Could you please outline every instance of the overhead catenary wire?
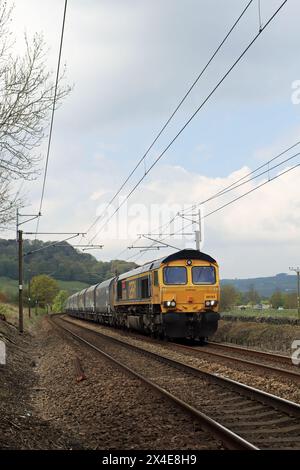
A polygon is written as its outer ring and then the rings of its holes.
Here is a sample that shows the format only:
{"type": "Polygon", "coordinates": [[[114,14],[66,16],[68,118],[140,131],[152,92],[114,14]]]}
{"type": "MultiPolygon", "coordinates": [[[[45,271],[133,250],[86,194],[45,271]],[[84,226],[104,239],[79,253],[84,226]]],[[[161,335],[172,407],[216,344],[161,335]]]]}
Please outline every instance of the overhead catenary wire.
{"type": "Polygon", "coordinates": [[[227,203],[212,211],[208,213],[203,216],[203,219],[208,217],[209,216],[230,205],[244,197],[258,189],[262,187],[289,172],[300,166],[300,164],[298,163],[277,175],[271,178],[241,195],[235,198],[227,203]]]}
{"type": "MultiPolygon", "coordinates": [[[[299,155],[299,152],[293,155],[282,161],[278,164],[271,167],[270,168],[270,164],[300,144],[300,141],[298,141],[275,156],[256,168],[237,180],[218,191],[214,194],[198,203],[195,203],[188,208],[184,210],[181,214],[185,214],[192,210],[195,210],[197,206],[200,206],[217,198],[222,196],[235,189],[269,172],[274,169],[299,155]],[[252,177],[245,181],[245,179],[254,174],[258,171],[267,166],[267,169],[259,174],[252,177]],[[240,184],[241,180],[244,182],[240,184]]],[[[156,230],[158,232],[162,229],[171,225],[178,215],[176,214],[167,222],[157,227],[156,230]]]]}
{"type": "Polygon", "coordinates": [[[258,0],[258,16],[259,26],[259,30],[263,29],[262,28],[262,22],[261,7],[261,0],[258,0]]]}
{"type": "Polygon", "coordinates": [[[142,177],[138,181],[127,195],[105,222],[96,233],[89,241],[89,243],[92,243],[98,235],[108,223],[135,191],[141,183],[153,168],[156,165],[178,138],[190,123],[204,106],[236,66],[256,41],[261,34],[269,25],[287,2],[289,0],[284,0],[264,25],[254,37],[222,77],[213,88],[200,105],[186,122],[183,127],[179,130],[175,136],[158,156],[142,177]]]}
{"type": "MultiPolygon", "coordinates": [[[[275,169],[300,155],[300,152],[296,153],[282,161],[276,165],[270,167],[270,164],[300,144],[300,141],[298,141],[287,148],[272,158],[256,168],[242,177],[236,180],[232,183],[209,197],[201,201],[202,202],[195,203],[188,208],[181,212],[181,215],[189,215],[188,211],[195,210],[197,206],[200,206],[217,198],[221,197],[226,194],[250,182],[267,173],[269,174],[270,171],[275,169]],[[267,166],[266,170],[246,180],[246,178],[254,174],[258,171],[267,166]]],[[[157,232],[161,231],[172,224],[178,216],[176,213],[169,221],[163,224],[159,225],[156,229],[157,232]]],[[[168,236],[174,236],[175,233],[169,233],[168,236]]],[[[132,243],[134,244],[139,240],[141,236],[132,243]]],[[[122,253],[126,251],[126,249],[121,252],[122,253]]],[[[133,258],[133,254],[132,256],[129,258],[133,258]]],[[[153,245],[151,244],[149,248],[153,245]]]]}
{"type": "MultiPolygon", "coordinates": [[[[266,173],[268,173],[275,168],[276,168],[299,155],[299,153],[297,153],[280,162],[280,163],[270,168],[270,163],[274,161],[295,147],[300,144],[300,141],[298,141],[287,148],[272,158],[256,168],[242,177],[236,180],[232,183],[214,194],[198,203],[194,203],[191,207],[183,211],[182,214],[184,214],[192,209],[194,209],[198,206],[208,202],[222,196],[235,189],[249,182],[266,173]],[[265,167],[265,166],[269,167],[265,171],[245,181],[244,180],[261,169],[265,167]],[[243,181],[243,183],[239,182],[243,181]]],[[[172,224],[178,216],[176,213],[169,221],[165,223],[160,225],[155,229],[157,232],[161,231],[172,224]]],[[[185,224],[180,231],[174,232],[170,232],[168,236],[173,236],[188,227],[185,224]]],[[[134,258],[134,255],[132,255],[128,258],[126,260],[134,258]]],[[[132,243],[136,243],[140,239],[141,235],[137,240],[132,243]]],[[[152,247],[153,243],[149,245],[149,249],[152,247]]],[[[121,253],[125,252],[127,248],[121,252],[121,253]]],[[[151,233],[148,234],[151,235],[151,233]]]]}
{"type": "MultiPolygon", "coordinates": [[[[238,184],[232,185],[227,189],[222,191],[221,193],[221,191],[213,196],[205,200],[195,204],[193,207],[195,208],[198,206],[211,201],[228,193],[254,180],[276,168],[293,159],[300,155],[300,152],[297,153],[292,155],[276,165],[275,165],[252,177],[238,184]]],[[[182,214],[188,215],[185,210],[180,214],[184,215],[182,214]]],[[[273,160],[270,160],[266,165],[270,163],[273,160]]],[[[237,181],[241,181],[241,178],[240,180],[237,181]]],[[[187,209],[190,210],[192,209],[187,209]]]]}
{"type": "MultiPolygon", "coordinates": [[[[230,201],[209,212],[202,217],[201,216],[201,220],[202,220],[208,217],[225,208],[243,198],[271,182],[277,179],[295,169],[299,167],[300,167],[300,166],[299,162],[297,164],[291,167],[284,170],[280,173],[270,178],[251,189],[240,195],[236,197],[230,201]]],[[[161,241],[167,240],[169,236],[173,236],[176,234],[180,234],[182,230],[182,228],[178,230],[161,239],[161,241]]],[[[185,225],[184,226],[184,230],[185,229],[193,225],[193,222],[191,222],[185,225]]],[[[274,168],[279,166],[277,164],[274,168]]],[[[150,243],[149,248],[151,248],[151,244],[150,243]]],[[[273,169],[272,167],[270,170],[273,169]]],[[[135,260],[136,261],[137,257],[135,260]]]]}
{"type": "MultiPolygon", "coordinates": [[[[52,243],[34,250],[32,250],[28,252],[23,255],[24,257],[35,253],[48,248],[58,246],[65,242],[66,242],[79,236],[81,234],[77,233],[79,234],[76,234],[64,239],[65,240],[54,242],[52,243]]],[[[70,246],[72,245],[67,245],[70,246]]]]}
{"type": "MultiPolygon", "coordinates": [[[[208,198],[198,203],[191,205],[191,207],[184,210],[184,213],[191,211],[189,210],[194,210],[198,206],[204,204],[214,199],[219,197],[228,192],[240,186],[239,183],[255,173],[266,166],[270,166],[268,165],[282,156],[286,153],[300,144],[300,141],[297,142],[266,162],[245,175],[224,188],[208,198]]],[[[298,155],[298,153],[287,159],[282,161],[278,166],[284,163],[290,159],[298,155]]],[[[260,174],[261,175],[267,172],[276,167],[269,168],[260,174]]],[[[253,179],[257,178],[257,176],[253,177],[246,181],[248,182],[253,179]]]]}
{"type": "MultiPolygon", "coordinates": [[[[126,247],[115,256],[115,259],[117,259],[124,253],[128,250],[128,247],[126,247]]],[[[133,242],[133,244],[137,243],[141,238],[141,236],[138,236],[133,242]]]]}
{"type": "Polygon", "coordinates": [[[37,221],[36,232],[35,239],[37,234],[39,227],[40,216],[42,211],[44,197],[47,177],[49,161],[50,152],[52,139],[53,127],[55,110],[57,94],[58,85],[60,69],[62,51],[64,35],[66,14],[67,6],[67,0],[65,0],[64,7],[62,25],[60,38],[60,42],[58,58],[56,74],[53,102],[51,116],[50,127],[47,148],[46,159],[43,179],[41,196],[40,200],[39,211],[39,215],[37,221]]]}
{"type": "MultiPolygon", "coordinates": [[[[132,259],[134,260],[131,262],[135,262],[144,256],[146,253],[144,250],[143,252],[139,252],[138,254],[136,253],[133,255],[127,258],[126,259],[127,262],[132,259]]],[[[165,248],[168,249],[168,247],[165,248]]]]}
{"type": "MultiPolygon", "coordinates": [[[[159,231],[159,228],[163,228],[168,226],[176,219],[177,215],[175,215],[170,221],[161,225],[158,229],[159,231]]],[[[128,251],[129,247],[127,247],[120,252],[118,254],[116,257],[120,257],[119,256],[127,251],[128,251]]],[[[136,243],[142,238],[142,235],[139,235],[138,238],[135,239],[132,244],[134,245],[136,243]]],[[[129,256],[126,260],[133,258],[135,255],[136,254],[129,256]]]]}
{"type": "MultiPolygon", "coordinates": [[[[204,219],[225,208],[226,207],[243,198],[249,194],[252,193],[257,190],[269,183],[289,172],[300,166],[299,162],[298,164],[295,165],[283,171],[277,175],[267,180],[253,188],[238,196],[230,201],[211,211],[203,216],[202,219],[204,219]]],[[[187,228],[192,225],[192,223],[190,223],[184,226],[187,228]]],[[[173,234],[180,233],[181,229],[173,234]]]]}
{"type": "MultiPolygon", "coordinates": [[[[135,166],[131,171],[114,195],[107,204],[106,207],[85,232],[89,232],[104,215],[108,209],[134,174],[141,164],[146,158],[150,151],[158,140],[159,138],[177,113],[205,72],[218,53],[226,42],[229,37],[240,21],[243,17],[250,6],[253,2],[253,0],[250,0],[246,5],[239,16],[235,21],[221,42],[211,56],[196,78],[190,86],[170,116],[160,130],[150,145],[135,166]]],[[[144,173],[147,173],[146,166],[144,167],[144,173]]]]}
{"type": "MultiPolygon", "coordinates": [[[[261,187],[285,174],[299,166],[299,164],[297,164],[293,166],[272,177],[267,179],[267,180],[248,191],[228,202],[213,210],[204,215],[202,218],[203,219],[226,207],[236,201],[240,199],[253,192],[261,187]]],[[[286,162],[300,155],[300,153],[297,153],[287,159],[279,164],[275,165],[259,175],[260,176],[276,168],[286,162]]],[[[246,184],[252,180],[247,180],[247,181],[242,184],[246,184]]],[[[186,228],[192,224],[189,224],[184,227],[186,228]]]]}

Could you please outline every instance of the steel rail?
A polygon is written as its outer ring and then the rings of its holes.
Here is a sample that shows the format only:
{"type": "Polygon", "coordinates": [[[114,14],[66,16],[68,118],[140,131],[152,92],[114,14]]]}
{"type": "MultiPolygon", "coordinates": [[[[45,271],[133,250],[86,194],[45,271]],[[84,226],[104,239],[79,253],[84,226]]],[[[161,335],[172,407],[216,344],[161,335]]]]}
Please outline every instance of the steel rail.
{"type": "MultiPolygon", "coordinates": [[[[257,362],[241,357],[234,356],[220,353],[215,351],[207,350],[202,348],[200,349],[190,346],[176,343],[176,348],[188,350],[201,356],[201,354],[205,355],[214,356],[219,358],[223,360],[234,361],[239,363],[248,365],[254,368],[258,368],[263,370],[269,372],[285,376],[291,379],[295,379],[300,380],[300,373],[287,369],[285,369],[267,364],[257,362]]],[[[247,349],[237,349],[238,351],[243,353],[247,352],[247,349]]],[[[292,365],[290,358],[289,360],[289,364],[292,365]]],[[[287,357],[286,355],[282,357],[287,357]]]]}
{"type": "MultiPolygon", "coordinates": [[[[169,401],[175,404],[200,422],[202,428],[211,433],[216,438],[221,440],[225,447],[231,450],[259,450],[258,448],[232,431],[192,406],[182,400],[129,367],[102,350],[85,339],[78,335],[68,328],[60,324],[52,317],[48,319],[52,325],[68,333],[75,339],[99,353],[104,357],[115,365],[126,371],[127,373],[140,380],[169,401]]],[[[79,326],[79,327],[90,332],[99,334],[93,330],[79,326]]],[[[101,334],[98,336],[102,336],[109,340],[114,339],[110,337],[101,334]]],[[[125,345],[132,346],[127,343],[124,342],[125,345]]],[[[63,319],[59,320],[70,323],[63,319]]]]}
{"type": "Polygon", "coordinates": [[[238,345],[227,343],[221,343],[212,341],[208,341],[207,344],[222,349],[224,349],[236,351],[244,353],[244,352],[248,352],[255,355],[262,357],[268,358],[274,360],[279,360],[285,363],[291,363],[291,359],[289,356],[281,354],[264,351],[259,350],[238,345]]]}
{"type": "Polygon", "coordinates": [[[129,343],[120,339],[106,335],[82,325],[76,324],[67,320],[64,318],[60,318],[61,321],[71,324],[83,330],[86,330],[102,338],[123,346],[153,358],[161,362],[164,362],[171,366],[188,372],[208,380],[224,387],[233,389],[240,394],[259,401],[283,412],[292,415],[297,418],[300,418],[300,405],[291,401],[255,388],[234,380],[212,373],[203,370],[176,360],[169,358],[135,345],[129,343]]]}

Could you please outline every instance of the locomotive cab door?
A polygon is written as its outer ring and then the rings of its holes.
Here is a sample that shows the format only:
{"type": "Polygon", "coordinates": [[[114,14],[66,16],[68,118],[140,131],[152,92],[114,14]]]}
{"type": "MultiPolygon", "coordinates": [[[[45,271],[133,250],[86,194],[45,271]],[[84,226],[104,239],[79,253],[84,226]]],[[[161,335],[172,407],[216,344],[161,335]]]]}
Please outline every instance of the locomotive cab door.
{"type": "Polygon", "coordinates": [[[148,275],[148,297],[151,298],[152,296],[152,277],[150,272],[148,275]]]}

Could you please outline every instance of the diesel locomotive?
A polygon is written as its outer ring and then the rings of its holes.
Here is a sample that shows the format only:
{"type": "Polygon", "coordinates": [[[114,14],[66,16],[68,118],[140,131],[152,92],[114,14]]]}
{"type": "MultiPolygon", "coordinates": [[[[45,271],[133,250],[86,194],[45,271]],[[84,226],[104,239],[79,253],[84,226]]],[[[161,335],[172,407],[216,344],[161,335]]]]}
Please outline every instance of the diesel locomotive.
{"type": "Polygon", "coordinates": [[[186,249],[174,253],[166,257],[148,263],[130,271],[87,288],[67,298],[65,310],[68,314],[82,319],[89,320],[112,326],[140,331],[158,338],[182,338],[203,340],[213,334],[217,329],[219,317],[218,311],[220,295],[218,264],[215,259],[207,254],[191,249],[186,249]]]}

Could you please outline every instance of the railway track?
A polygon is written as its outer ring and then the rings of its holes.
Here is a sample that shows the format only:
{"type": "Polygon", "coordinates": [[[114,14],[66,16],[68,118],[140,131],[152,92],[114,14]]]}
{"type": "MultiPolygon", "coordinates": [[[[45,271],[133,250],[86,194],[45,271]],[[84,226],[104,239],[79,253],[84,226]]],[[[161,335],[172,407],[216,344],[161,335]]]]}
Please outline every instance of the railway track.
{"type": "Polygon", "coordinates": [[[221,343],[217,342],[209,341],[207,346],[211,346],[220,350],[227,351],[231,351],[236,353],[246,354],[250,356],[255,357],[262,359],[266,359],[286,365],[291,365],[291,360],[290,356],[285,355],[281,354],[268,352],[255,349],[232,344],[228,343],[221,343]]]}
{"type": "Polygon", "coordinates": [[[277,378],[280,376],[289,379],[294,382],[300,380],[300,373],[292,363],[291,358],[287,356],[261,351],[224,343],[208,342],[206,346],[191,346],[177,342],[173,342],[167,343],[141,335],[127,332],[123,334],[122,330],[118,330],[120,334],[126,337],[133,337],[133,339],[137,339],[149,342],[155,344],[159,344],[174,350],[178,350],[186,352],[196,357],[202,357],[203,359],[210,356],[225,364],[229,362],[237,364],[244,370],[255,370],[266,375],[272,375],[277,378]]]}
{"type": "Polygon", "coordinates": [[[221,343],[208,342],[207,346],[196,347],[198,346],[190,346],[176,343],[176,347],[178,348],[199,356],[210,356],[215,357],[223,362],[227,362],[229,361],[242,364],[248,368],[261,370],[262,372],[271,373],[274,375],[288,378],[295,381],[295,380],[300,381],[300,373],[296,371],[289,357],[282,355],[269,353],[261,351],[234,346],[221,343]],[[278,362],[280,363],[280,367],[278,366],[278,362]]]}
{"type": "Polygon", "coordinates": [[[100,353],[115,364],[141,380],[166,398],[182,408],[200,422],[202,427],[210,432],[228,448],[233,449],[300,449],[300,406],[294,403],[226,378],[200,370],[194,367],[147,350],[143,348],[68,321],[64,319],[52,317],[50,321],[56,326],[75,339],[100,353]]]}

